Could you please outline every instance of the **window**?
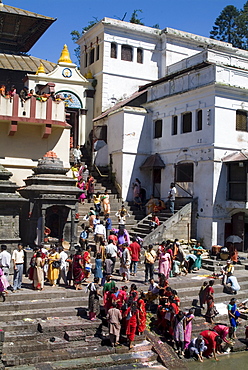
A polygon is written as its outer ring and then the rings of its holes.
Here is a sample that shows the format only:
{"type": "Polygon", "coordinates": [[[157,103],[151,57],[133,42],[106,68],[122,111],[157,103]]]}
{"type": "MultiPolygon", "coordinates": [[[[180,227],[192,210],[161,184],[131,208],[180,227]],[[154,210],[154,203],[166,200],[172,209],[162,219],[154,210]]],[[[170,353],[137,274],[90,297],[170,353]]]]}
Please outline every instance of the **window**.
{"type": "Polygon", "coordinates": [[[192,132],[192,112],[187,112],[182,115],[182,133],[185,133],[192,132]]]}
{"type": "Polygon", "coordinates": [[[138,48],[137,51],[137,63],[141,63],[142,65],[143,61],[143,50],[140,48],[138,48]]]}
{"type": "Polygon", "coordinates": [[[84,63],[84,67],[87,67],[88,54],[85,52],[84,63]]]}
{"type": "Polygon", "coordinates": [[[194,170],[193,163],[179,163],[181,164],[177,164],[175,168],[175,181],[178,182],[193,182],[193,172],[194,170]]]}
{"type": "Polygon", "coordinates": [[[99,60],[99,45],[97,45],[96,48],[96,61],[99,60]]]}
{"type": "Polygon", "coordinates": [[[158,138],[162,137],[162,120],[157,120],[153,123],[155,124],[154,129],[154,138],[158,138]]]}
{"type": "Polygon", "coordinates": [[[198,131],[202,130],[202,110],[198,110],[196,113],[196,131],[198,131]]]}
{"type": "Polygon", "coordinates": [[[239,110],[237,110],[236,113],[236,130],[241,131],[248,131],[247,128],[247,111],[239,110]]]}
{"type": "Polygon", "coordinates": [[[173,116],[172,119],[172,135],[177,135],[178,131],[178,116],[173,116]]]}
{"type": "Polygon", "coordinates": [[[115,43],[111,43],[111,56],[110,54],[111,58],[117,58],[117,45],[115,43]]]}
{"type": "Polygon", "coordinates": [[[134,60],[133,59],[133,50],[131,46],[127,45],[122,45],[121,50],[121,60],[130,61],[134,60]]]}
{"type": "Polygon", "coordinates": [[[90,52],[90,54],[89,65],[95,62],[94,61],[95,50],[93,47],[90,52]]]}
{"type": "Polygon", "coordinates": [[[231,200],[242,201],[246,201],[247,174],[247,170],[246,165],[244,162],[237,162],[235,163],[230,163],[228,166],[228,198],[231,200]]]}

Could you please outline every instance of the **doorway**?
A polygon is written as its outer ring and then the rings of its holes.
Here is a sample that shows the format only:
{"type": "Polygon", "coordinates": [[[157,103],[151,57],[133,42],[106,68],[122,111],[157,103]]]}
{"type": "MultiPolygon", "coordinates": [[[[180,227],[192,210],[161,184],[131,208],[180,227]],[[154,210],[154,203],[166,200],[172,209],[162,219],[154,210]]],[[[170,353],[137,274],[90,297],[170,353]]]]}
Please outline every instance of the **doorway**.
{"type": "Polygon", "coordinates": [[[160,199],[161,197],[161,169],[153,169],[153,196],[160,199]]]}

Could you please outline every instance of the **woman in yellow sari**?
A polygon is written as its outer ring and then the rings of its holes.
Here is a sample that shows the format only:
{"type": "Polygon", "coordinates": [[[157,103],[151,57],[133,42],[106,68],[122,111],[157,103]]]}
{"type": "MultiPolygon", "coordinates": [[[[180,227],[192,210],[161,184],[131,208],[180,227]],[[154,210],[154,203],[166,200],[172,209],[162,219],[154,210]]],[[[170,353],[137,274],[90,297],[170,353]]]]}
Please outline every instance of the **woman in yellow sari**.
{"type": "Polygon", "coordinates": [[[53,266],[55,265],[54,261],[60,261],[60,254],[56,251],[56,247],[52,245],[50,253],[48,255],[48,266],[49,264],[48,271],[48,278],[50,283],[54,288],[56,285],[56,284],[59,274],[59,264],[58,267],[53,266]]]}

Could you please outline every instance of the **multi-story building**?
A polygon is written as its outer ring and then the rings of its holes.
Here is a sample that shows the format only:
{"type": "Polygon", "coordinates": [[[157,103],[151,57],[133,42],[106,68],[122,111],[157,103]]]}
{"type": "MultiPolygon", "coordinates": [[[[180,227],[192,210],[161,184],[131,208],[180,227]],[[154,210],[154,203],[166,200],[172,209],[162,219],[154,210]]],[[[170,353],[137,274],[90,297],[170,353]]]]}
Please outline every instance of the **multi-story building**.
{"type": "MultiPolygon", "coordinates": [[[[170,182],[176,181],[178,196],[198,198],[197,226],[196,237],[204,239],[204,244],[209,248],[215,244],[224,245],[226,237],[232,233],[240,236],[244,240],[239,247],[248,248],[247,175],[247,153],[248,131],[247,121],[248,103],[248,52],[233,48],[232,45],[170,29],[166,29],[156,36],[147,67],[148,79],[153,78],[149,74],[149,64],[156,60],[158,79],[148,83],[141,87],[130,97],[107,110],[94,119],[95,131],[103,126],[107,127],[107,144],[97,152],[96,163],[100,165],[108,164],[111,156],[113,169],[120,187],[123,199],[132,199],[132,184],[136,176],[140,179],[146,190],[147,198],[152,194],[166,200],[170,182]]],[[[140,29],[140,43],[146,38],[145,26],[129,25],[105,19],[94,27],[100,27],[112,30],[112,39],[106,34],[103,40],[103,45],[110,45],[113,40],[125,40],[125,45],[130,45],[140,29]]],[[[120,62],[119,77],[119,93],[123,92],[123,86],[134,80],[132,74],[136,67],[134,60],[129,62],[120,62]],[[128,69],[131,75],[128,79],[128,69]]],[[[107,53],[103,53],[104,66],[113,62],[109,48],[107,53]]],[[[98,71],[96,76],[108,74],[104,68],[102,72],[98,71]]],[[[110,92],[112,77],[109,73],[110,92]]],[[[155,35],[156,30],[150,30],[151,34],[155,35]]],[[[87,40],[87,32],[83,39],[87,40]]]]}

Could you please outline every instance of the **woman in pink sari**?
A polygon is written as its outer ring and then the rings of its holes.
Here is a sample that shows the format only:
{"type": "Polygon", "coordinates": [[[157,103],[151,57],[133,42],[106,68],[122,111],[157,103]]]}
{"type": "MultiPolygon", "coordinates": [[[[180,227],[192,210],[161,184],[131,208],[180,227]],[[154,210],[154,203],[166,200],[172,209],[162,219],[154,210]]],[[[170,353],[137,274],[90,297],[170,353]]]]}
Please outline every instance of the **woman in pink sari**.
{"type": "Polygon", "coordinates": [[[165,274],[166,280],[168,280],[170,274],[171,266],[171,256],[166,250],[162,250],[159,254],[159,273],[165,274]]]}
{"type": "Polygon", "coordinates": [[[190,309],[188,313],[186,314],[185,319],[185,324],[184,341],[185,345],[184,349],[187,349],[191,340],[192,326],[192,321],[194,317],[193,310],[194,309],[190,309]]]}

